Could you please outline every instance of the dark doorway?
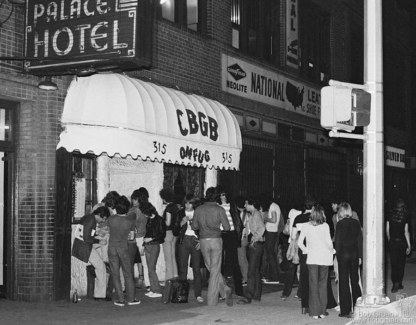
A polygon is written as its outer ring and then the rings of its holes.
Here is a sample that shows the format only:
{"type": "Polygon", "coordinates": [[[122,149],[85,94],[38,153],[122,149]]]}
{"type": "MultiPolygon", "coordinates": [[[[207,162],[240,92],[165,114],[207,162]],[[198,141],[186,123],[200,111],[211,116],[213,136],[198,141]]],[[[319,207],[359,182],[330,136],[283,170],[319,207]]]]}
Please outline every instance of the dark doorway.
{"type": "Polygon", "coordinates": [[[7,159],[7,154],[3,152],[0,152],[0,181],[1,179],[0,188],[0,256],[0,299],[6,299],[8,295],[8,285],[7,287],[8,279],[8,261],[10,256],[9,252],[10,248],[9,242],[10,238],[9,231],[8,231],[10,223],[10,216],[8,212],[9,207],[8,200],[9,195],[8,192],[9,177],[8,168],[9,163],[7,159]]]}
{"type": "Polygon", "coordinates": [[[15,281],[14,276],[15,272],[14,259],[15,254],[14,250],[15,248],[13,244],[14,238],[14,211],[12,203],[13,202],[15,178],[14,173],[15,159],[14,155],[15,145],[14,139],[15,131],[15,124],[18,107],[18,103],[0,99],[0,299],[16,299],[16,294],[14,286],[12,285],[15,281]]]}

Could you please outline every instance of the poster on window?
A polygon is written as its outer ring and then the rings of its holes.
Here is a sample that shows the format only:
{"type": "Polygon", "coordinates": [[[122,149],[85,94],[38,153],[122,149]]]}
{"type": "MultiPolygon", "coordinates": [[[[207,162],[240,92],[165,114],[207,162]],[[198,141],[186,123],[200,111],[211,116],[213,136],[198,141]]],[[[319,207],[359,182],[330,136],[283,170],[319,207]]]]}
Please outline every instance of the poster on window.
{"type": "Polygon", "coordinates": [[[86,185],[85,178],[77,178],[75,181],[75,193],[74,216],[75,220],[78,220],[82,218],[85,214],[85,205],[86,185]]]}
{"type": "Polygon", "coordinates": [[[298,0],[287,0],[286,3],[286,65],[296,69],[298,69],[299,63],[299,52],[298,29],[298,0]]]}

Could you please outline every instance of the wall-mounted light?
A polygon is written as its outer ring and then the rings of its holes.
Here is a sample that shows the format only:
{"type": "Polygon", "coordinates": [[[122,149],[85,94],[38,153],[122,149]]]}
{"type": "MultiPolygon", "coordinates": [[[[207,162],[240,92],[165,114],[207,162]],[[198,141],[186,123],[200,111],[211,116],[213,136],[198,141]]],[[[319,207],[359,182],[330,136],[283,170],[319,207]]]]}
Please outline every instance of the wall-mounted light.
{"type": "Polygon", "coordinates": [[[160,4],[164,4],[167,0],[160,0],[160,4]]]}
{"type": "Polygon", "coordinates": [[[44,81],[39,82],[38,84],[38,88],[42,90],[51,91],[58,90],[58,87],[56,83],[52,82],[51,77],[52,76],[46,76],[44,81]]]}
{"type": "Polygon", "coordinates": [[[87,67],[89,68],[84,68],[76,71],[76,75],[82,77],[84,77],[92,75],[96,73],[97,73],[97,71],[96,69],[92,67],[87,67]]]}

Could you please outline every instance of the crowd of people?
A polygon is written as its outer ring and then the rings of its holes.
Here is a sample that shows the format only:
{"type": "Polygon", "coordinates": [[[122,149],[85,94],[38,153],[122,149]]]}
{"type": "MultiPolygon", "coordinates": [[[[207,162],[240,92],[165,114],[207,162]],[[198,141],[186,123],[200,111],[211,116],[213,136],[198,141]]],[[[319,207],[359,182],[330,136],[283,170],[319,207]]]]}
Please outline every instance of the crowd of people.
{"type": "MultiPolygon", "coordinates": [[[[261,300],[263,283],[284,283],[281,300],[285,301],[291,294],[294,283],[298,282],[296,297],[300,300],[301,312],[316,319],[326,317],[328,309],[335,308],[340,311],[339,317],[351,317],[355,303],[362,293],[360,271],[363,254],[363,240],[362,229],[358,216],[348,203],[337,199],[332,201],[332,229],[328,224],[324,209],[313,196],[307,196],[302,209],[290,209],[287,219],[277,203],[263,194],[256,198],[232,197],[223,186],[207,188],[204,199],[196,197],[190,193],[179,199],[170,188],[163,188],[159,194],[165,206],[161,215],[149,201],[148,191],[142,187],[132,192],[131,201],[114,191],[109,192],[103,200],[93,208],[93,212],[83,217],[80,222],[83,234],[74,239],[72,255],[84,262],[91,264],[95,270],[94,299],[109,301],[114,290],[116,296],[115,305],[120,306],[141,304],[135,295],[136,288],[146,289],[149,298],[161,298],[163,289],[156,271],[156,266],[162,246],[165,268],[165,280],[179,278],[185,281],[188,277],[188,268],[192,267],[194,295],[197,301],[203,304],[202,290],[204,283],[208,277],[207,305],[214,306],[223,299],[229,307],[233,305],[233,292],[237,297],[237,304],[243,305],[261,300]],[[330,276],[333,269],[339,294],[335,300],[330,276]],[[134,265],[138,264],[138,278],[134,276],[134,265]],[[233,289],[227,285],[227,280],[233,280],[233,289]],[[107,271],[110,275],[107,282],[107,271]]],[[[408,228],[408,215],[404,202],[399,200],[389,215],[386,228],[392,269],[393,293],[403,288],[405,255],[410,253],[410,238],[408,228]]]]}

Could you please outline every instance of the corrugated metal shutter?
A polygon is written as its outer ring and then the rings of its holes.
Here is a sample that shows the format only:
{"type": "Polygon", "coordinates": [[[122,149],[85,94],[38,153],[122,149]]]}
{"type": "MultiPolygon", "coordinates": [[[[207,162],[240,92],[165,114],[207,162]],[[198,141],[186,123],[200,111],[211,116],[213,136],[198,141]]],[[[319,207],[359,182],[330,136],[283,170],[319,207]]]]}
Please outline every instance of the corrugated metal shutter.
{"type": "Polygon", "coordinates": [[[298,206],[303,207],[305,191],[305,186],[304,175],[305,167],[304,151],[303,147],[284,145],[280,144],[276,146],[276,181],[277,197],[279,202],[290,209],[298,206]]]}
{"type": "Polygon", "coordinates": [[[315,195],[321,202],[330,201],[334,196],[347,198],[348,188],[348,164],[347,155],[345,154],[312,148],[307,149],[306,174],[307,183],[306,185],[307,193],[315,195]]]}

